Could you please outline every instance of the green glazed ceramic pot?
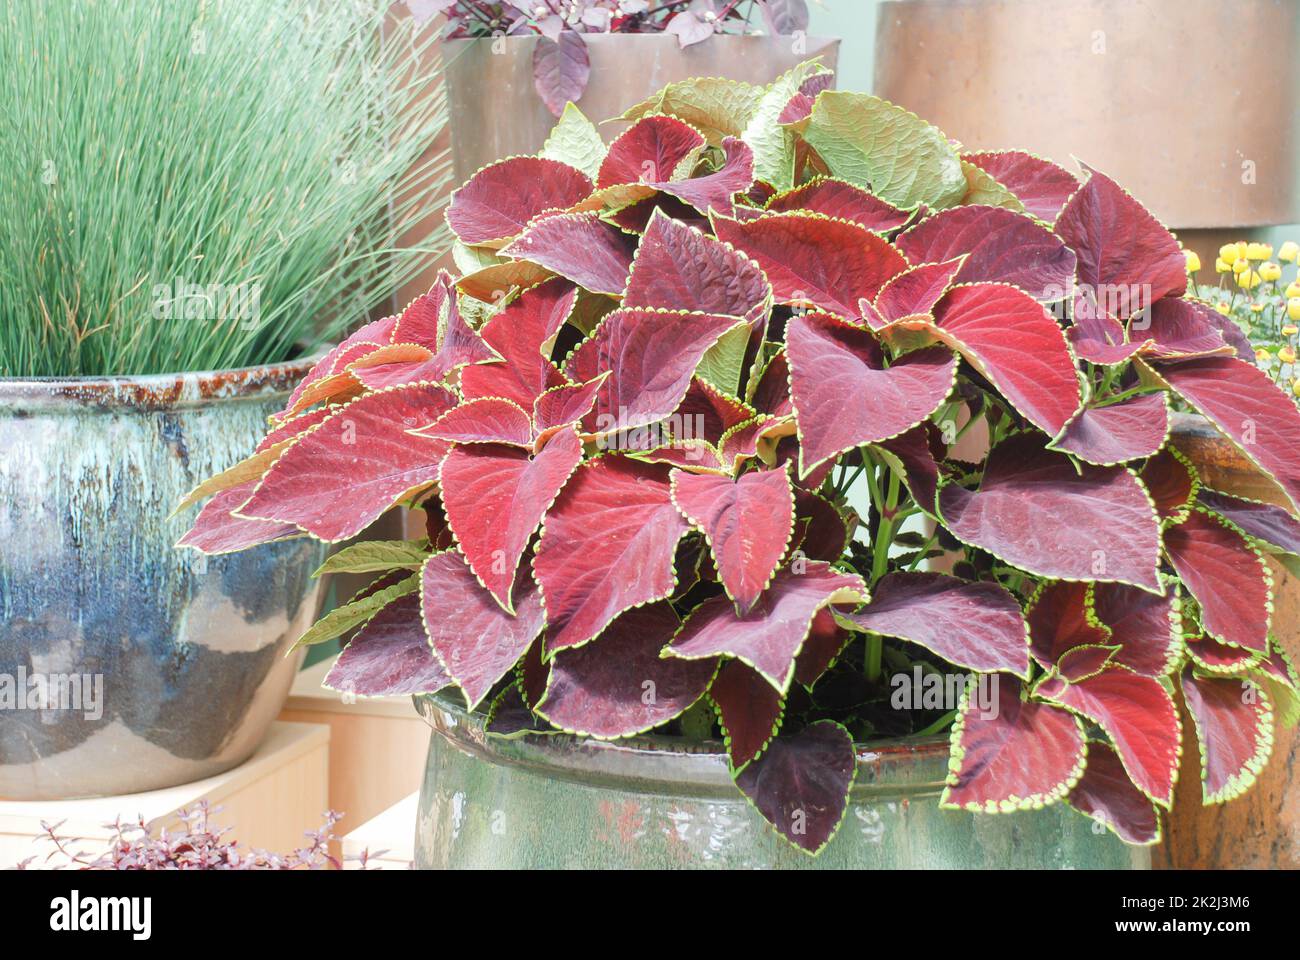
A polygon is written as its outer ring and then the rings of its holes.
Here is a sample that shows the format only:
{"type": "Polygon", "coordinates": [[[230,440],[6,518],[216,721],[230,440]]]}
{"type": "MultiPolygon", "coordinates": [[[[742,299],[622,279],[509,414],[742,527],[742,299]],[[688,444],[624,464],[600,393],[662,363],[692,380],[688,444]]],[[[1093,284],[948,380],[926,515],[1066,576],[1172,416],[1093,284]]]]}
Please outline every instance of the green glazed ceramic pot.
{"type": "Polygon", "coordinates": [[[674,739],[643,737],[609,743],[558,735],[529,735],[512,741],[486,735],[482,714],[467,714],[457,694],[415,697],[416,707],[433,729],[421,792],[415,838],[416,865],[421,868],[942,868],[1071,868],[1148,869],[1149,850],[1129,846],[1064,803],[1036,811],[994,816],[939,810],[937,803],[947,769],[946,740],[901,741],[858,748],[858,771],[844,823],[820,855],[811,858],[780,839],[733,785],[720,744],[685,744],[674,739]]]}

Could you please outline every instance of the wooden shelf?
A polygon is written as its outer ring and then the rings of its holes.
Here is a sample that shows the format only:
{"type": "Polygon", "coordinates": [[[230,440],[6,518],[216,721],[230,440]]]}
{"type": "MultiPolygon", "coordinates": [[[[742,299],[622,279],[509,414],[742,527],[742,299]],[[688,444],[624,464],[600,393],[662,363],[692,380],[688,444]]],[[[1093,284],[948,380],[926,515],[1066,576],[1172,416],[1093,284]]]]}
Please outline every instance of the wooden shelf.
{"type": "Polygon", "coordinates": [[[357,869],[362,851],[369,851],[367,869],[410,869],[414,858],[414,841],[419,795],[417,790],[342,838],[342,847],[346,869],[357,869]]]}

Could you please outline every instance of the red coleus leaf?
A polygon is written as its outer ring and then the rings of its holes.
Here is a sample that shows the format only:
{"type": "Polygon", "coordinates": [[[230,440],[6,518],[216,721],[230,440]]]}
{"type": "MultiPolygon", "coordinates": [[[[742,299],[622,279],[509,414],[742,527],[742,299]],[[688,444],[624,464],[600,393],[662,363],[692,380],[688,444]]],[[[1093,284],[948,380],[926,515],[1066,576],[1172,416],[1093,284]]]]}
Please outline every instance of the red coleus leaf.
{"type": "Polygon", "coordinates": [[[803,563],[799,574],[789,567],[779,572],[754,608],[741,616],[727,597],[716,597],[702,603],[687,619],[665,654],[684,659],[707,659],[722,655],[734,657],[754,668],[776,689],[784,695],[794,675],[796,658],[809,635],[817,611],[834,604],[856,604],[867,598],[866,586],[860,577],[841,573],[824,562],[803,563]]]}
{"type": "Polygon", "coordinates": [[[1266,765],[1274,746],[1274,720],[1273,709],[1265,691],[1252,681],[1238,678],[1213,678],[1198,676],[1189,664],[1181,676],[1181,684],[1186,704],[1197,731],[1201,761],[1203,799],[1206,804],[1224,802],[1240,795],[1253,784],[1266,765]]]}
{"type": "Polygon", "coordinates": [[[267,472],[248,501],[239,510],[240,516],[296,524],[320,539],[331,542],[347,539],[362,531],[406,493],[436,480],[439,466],[447,450],[447,443],[408,432],[431,422],[457,402],[449,391],[431,384],[416,384],[367,395],[343,406],[291,446],[267,472]]]}
{"type": "Polygon", "coordinates": [[[607,456],[589,462],[578,469],[547,517],[533,566],[534,575],[540,585],[548,617],[548,649],[553,651],[584,644],[598,636],[613,619],[629,608],[671,596],[676,584],[674,561],[677,543],[690,528],[672,502],[667,469],[616,456],[607,456]]]}
{"type": "Polygon", "coordinates": [[[347,694],[368,697],[409,695],[437,692],[454,682],[430,649],[423,622],[419,594],[412,593],[397,599],[380,610],[360,629],[338,657],[323,682],[324,687],[347,694]]]}
{"type": "Polygon", "coordinates": [[[545,626],[546,615],[533,584],[524,575],[516,586],[517,601],[515,614],[508,612],[482,588],[461,556],[452,551],[430,557],[422,567],[420,595],[424,624],[432,650],[447,673],[462,690],[470,710],[477,707],[497,682],[513,668],[545,626]]]}
{"type": "Polygon", "coordinates": [[[533,223],[501,251],[501,255],[535,263],[573,281],[590,292],[614,295],[622,295],[633,258],[633,240],[616,227],[603,221],[595,213],[575,213],[550,216],[533,223]]]}
{"type": "Polygon", "coordinates": [[[657,189],[687,203],[698,211],[706,214],[715,210],[727,216],[732,216],[734,208],[733,198],[749,189],[754,180],[754,158],[752,148],[743,141],[732,137],[725,137],[722,144],[724,153],[722,165],[714,172],[682,180],[651,184],[657,189]]]}
{"type": "Polygon", "coordinates": [[[706,143],[705,139],[695,128],[680,120],[666,115],[651,115],[638,120],[611,143],[597,175],[596,188],[601,189],[621,184],[653,183],[683,178],[690,173],[706,143]]]}
{"type": "Polygon", "coordinates": [[[733,481],[730,477],[672,471],[672,500],[685,517],[703,533],[709,545],[724,589],[742,612],[750,611],[770,582],[787,548],[793,531],[794,511],[794,494],[787,469],[749,472],[733,481]]]}
{"type": "Polygon", "coordinates": [[[796,514],[799,537],[796,549],[807,559],[833,562],[839,560],[847,547],[851,532],[842,514],[827,500],[814,492],[802,490],[796,494],[796,514]]]}
{"type": "Polygon", "coordinates": [[[582,422],[595,407],[600,387],[608,376],[608,372],[588,382],[574,385],[568,384],[552,388],[537,397],[533,405],[533,419],[536,432],[539,438],[544,438],[561,427],[582,422]]]}
{"type": "Polygon", "coordinates": [[[1300,523],[1284,509],[1273,505],[1240,498],[1212,490],[1202,489],[1196,497],[1201,506],[1233,523],[1251,538],[1290,554],[1300,554],[1300,523]]]}
{"type": "Polygon", "coordinates": [[[1160,520],[1182,519],[1197,494],[1198,482],[1195,472],[1188,462],[1171,447],[1166,447],[1147,461],[1139,476],[1154,501],[1160,520]]]}
{"type": "Polygon", "coordinates": [[[927,348],[902,356],[886,367],[880,346],[869,331],[832,316],[818,314],[793,318],[787,329],[787,355],[791,369],[790,380],[800,441],[800,475],[807,476],[815,467],[855,447],[900,435],[931,415],[951,392],[956,373],[956,358],[944,347],[927,348]]]}
{"type": "Polygon", "coordinates": [[[1020,700],[1020,682],[999,676],[991,684],[992,700],[984,704],[966,688],[951,737],[950,773],[940,803],[941,807],[995,813],[1030,808],[1060,800],[1075,786],[1084,770],[1086,749],[1084,734],[1079,721],[1067,712],[1043,703],[1020,700]]]}
{"type": "Polygon", "coordinates": [[[857,317],[860,299],[873,300],[885,282],[908,267],[905,258],[880,236],[857,224],[816,214],[782,213],[746,222],[715,217],[714,225],[717,236],[753,258],[766,273],[779,303],[808,305],[847,318],[857,317]]]}
{"type": "Polygon", "coordinates": [[[1241,535],[1218,519],[1200,511],[1193,511],[1183,522],[1165,529],[1164,540],[1166,553],[1189,593],[1196,599],[1201,609],[1201,623],[1206,633],[1230,645],[1243,647],[1263,653],[1268,651],[1268,633],[1272,610],[1271,593],[1271,574],[1266,561],[1241,535]]]}
{"type": "Polygon", "coordinates": [[[674,413],[674,438],[684,440],[704,440],[715,446],[721,443],[724,435],[738,426],[754,419],[757,413],[752,407],[725,393],[705,380],[696,377],[692,381],[685,397],[674,413]]]}
{"type": "Polygon", "coordinates": [[[1003,441],[990,453],[980,489],[975,493],[950,483],[938,494],[942,522],[958,539],[987,551],[1028,572],[1055,579],[1129,583],[1157,593],[1164,592],[1157,574],[1160,542],[1158,522],[1144,488],[1125,468],[1082,465],[1078,471],[1065,456],[1043,449],[1040,439],[1027,432],[1003,441]]]}
{"type": "Polygon", "coordinates": [[[608,370],[612,374],[600,385],[595,411],[595,430],[604,433],[657,423],[673,413],[685,397],[695,371],[706,352],[728,331],[746,322],[738,317],[645,308],[621,308],[607,315],[566,362],[566,371],[573,380],[587,381],[608,370]]]}
{"type": "Polygon", "coordinates": [[[549,358],[556,336],[574,307],[577,292],[573,285],[562,278],[554,278],[527,290],[484,324],[481,331],[482,339],[504,359],[504,363],[484,363],[468,367],[462,371],[460,381],[461,390],[466,399],[482,397],[504,397],[530,410],[537,397],[547,390],[564,384],[565,380],[549,358]]]}
{"type": "Polygon", "coordinates": [[[811,689],[816,682],[831,666],[843,651],[853,634],[840,626],[828,608],[823,608],[814,618],[811,631],[796,659],[795,681],[811,689]]]}
{"type": "Polygon", "coordinates": [[[1180,656],[1181,626],[1176,596],[1173,591],[1162,597],[1122,584],[1100,583],[1092,586],[1093,613],[1110,631],[1109,643],[1120,647],[1113,660],[1142,675],[1159,678],[1169,674],[1180,656]]]}
{"type": "Polygon", "coordinates": [[[1134,786],[1114,749],[1107,744],[1095,741],[1088,744],[1087,766],[1082,776],[1067,798],[1070,805],[1107,827],[1127,843],[1138,845],[1152,845],[1161,840],[1159,812],[1150,799],[1134,786]]]}
{"type": "Polygon", "coordinates": [[[1088,362],[1105,366],[1112,366],[1127,362],[1143,348],[1145,341],[1129,343],[1126,336],[1125,327],[1096,303],[1094,294],[1089,288],[1078,292],[1075,298],[1071,316],[1072,324],[1066,333],[1078,357],[1088,362]]]}
{"type": "Polygon", "coordinates": [[[884,232],[896,229],[906,223],[912,214],[897,208],[862,189],[845,181],[831,178],[818,178],[793,189],[773,196],[767,201],[767,210],[773,212],[788,212],[803,211],[821,214],[832,218],[850,221],[875,232],[884,232]]]}
{"type": "Polygon", "coordinates": [[[877,446],[893,468],[899,471],[902,479],[919,507],[933,517],[937,509],[937,498],[939,475],[938,462],[946,452],[938,428],[929,420],[900,435],[880,442],[877,446]]]}
{"type": "Polygon", "coordinates": [[[416,431],[418,435],[460,444],[507,444],[529,448],[533,441],[533,425],[529,414],[515,402],[497,397],[484,397],[466,401],[443,414],[432,424],[416,431]]]}
{"type": "Polygon", "coordinates": [[[692,440],[676,440],[643,452],[639,451],[632,454],[638,459],[650,463],[663,464],[677,467],[696,473],[714,473],[729,476],[733,473],[723,461],[719,452],[708,441],[690,439],[692,440]]]}
{"type": "Polygon", "coordinates": [[[1100,673],[1112,660],[1115,651],[1112,645],[1088,645],[1071,648],[1062,656],[1056,667],[1059,676],[1056,680],[1074,683],[1087,679],[1100,673]]]}
{"type": "Polygon", "coordinates": [[[1137,396],[1120,402],[1103,405],[1088,405],[1080,409],[1050,444],[1051,448],[1072,454],[1080,459],[1093,464],[1108,466],[1153,456],[1164,444],[1169,432],[1169,414],[1165,393],[1137,396]]]}
{"type": "Polygon", "coordinates": [[[1155,303],[1146,316],[1134,319],[1130,324],[1130,340],[1145,339],[1142,354],[1161,359],[1173,359],[1212,355],[1235,356],[1236,350],[1225,341],[1216,320],[1222,317],[1207,304],[1177,298],[1166,298],[1155,303]]]}
{"type": "Polygon", "coordinates": [[[243,505],[253,493],[258,481],[253,479],[218,492],[199,512],[190,528],[177,543],[177,547],[189,547],[209,555],[213,555],[235,552],[302,533],[296,524],[247,518],[235,515],[234,511],[243,505]]]}
{"type": "Polygon", "coordinates": [[[657,212],[652,217],[636,253],[624,299],[625,307],[655,307],[743,317],[748,317],[761,309],[771,295],[771,288],[762,272],[754,262],[727,245],[695,228],[657,212]]]}
{"type": "Polygon", "coordinates": [[[660,658],[660,652],[678,627],[678,619],[669,604],[659,603],[626,611],[609,625],[595,642],[580,649],[558,651],[551,662],[549,682],[536,711],[560,729],[603,739],[615,739],[650,730],[680,715],[704,695],[717,670],[716,660],[690,662],[660,658]]]}
{"type": "Polygon", "coordinates": [[[272,421],[284,422],[289,418],[297,419],[297,415],[308,407],[325,400],[337,402],[353,398],[363,392],[361,382],[348,373],[346,368],[358,359],[365,357],[383,349],[385,345],[365,340],[355,341],[351,338],[334,348],[319,361],[293,391],[284,409],[273,416],[272,421]]]}
{"type": "Polygon", "coordinates": [[[1055,220],[1068,199],[1079,189],[1079,181],[1068,171],[1056,164],[1021,151],[1010,150],[962,154],[962,159],[982,169],[1014,194],[1022,203],[1028,213],[1050,223],[1055,220]]]}
{"type": "Polygon", "coordinates": [[[1263,370],[1234,357],[1210,357],[1154,364],[1159,377],[1238,446],[1248,458],[1277,483],[1289,499],[1293,514],[1300,515],[1300,445],[1295,442],[1300,435],[1300,411],[1263,370]]]}
{"type": "Polygon", "coordinates": [[[750,404],[755,411],[775,417],[782,417],[793,415],[793,406],[790,398],[789,377],[789,366],[786,351],[782,349],[771,357],[763,368],[758,377],[752,378],[747,389],[750,404]]]}
{"type": "Polygon", "coordinates": [[[1142,792],[1167,808],[1171,805],[1180,754],[1181,724],[1172,698],[1158,680],[1135,674],[1121,667],[1111,667],[1094,676],[1066,685],[1053,699],[1102,727],[1111,739],[1131,779],[1142,792]]]}
{"type": "Polygon", "coordinates": [[[1081,647],[1108,645],[1112,643],[1110,629],[1097,620],[1093,606],[1090,585],[1082,582],[1057,581],[1041,585],[1032,598],[1026,611],[1032,654],[1046,670],[1053,670],[1067,652],[1081,647]]]}
{"type": "Polygon", "coordinates": [[[1075,365],[1064,335],[1054,318],[1044,307],[1023,291],[1004,285],[980,284],[952,288],[937,306],[935,316],[941,338],[960,353],[1028,420],[1053,436],[1061,431],[1080,405],[1080,389],[1075,365]]]}
{"type": "Polygon", "coordinates": [[[1066,203],[1055,223],[1055,231],[1077,256],[1077,283],[1093,293],[1100,305],[1121,321],[1131,317],[1168,295],[1180,296],[1187,288],[1186,260],[1176,239],[1140,203],[1107,176],[1093,170],[1089,179],[1066,203]]]}
{"type": "Polygon", "coordinates": [[[1057,301],[1066,298],[1074,287],[1075,255],[1050,229],[1031,218],[1007,209],[978,205],[949,208],[928,217],[899,236],[895,244],[912,263],[939,263],[966,256],[956,277],[957,283],[990,282],[1013,284],[1040,301],[1057,301]]]}
{"type": "Polygon", "coordinates": [[[458,446],[448,454],[441,471],[441,495],[451,528],[474,574],[507,611],[514,611],[510,592],[521,559],[537,527],[582,459],[582,444],[572,427],[557,433],[536,456],[530,459],[526,452],[501,445],[458,446]]]}
{"type": "Polygon", "coordinates": [[[590,74],[590,60],[586,43],[578,32],[564,28],[554,39],[544,37],[539,38],[533,52],[534,87],[551,113],[558,118],[563,114],[566,104],[580,100],[586,88],[590,74]]]}
{"type": "Polygon", "coordinates": [[[997,584],[965,581],[939,573],[892,573],[877,582],[871,602],[858,613],[845,616],[864,630],[917,643],[956,665],[979,671],[1005,671],[1027,679],[1029,674],[1028,631],[1017,599],[997,584]]]}
{"type": "Polygon", "coordinates": [[[470,246],[488,245],[499,246],[521,233],[533,218],[545,211],[567,209],[587,197],[593,190],[592,180],[580,171],[564,163],[538,157],[513,157],[484,167],[451,196],[446,216],[448,224],[459,239],[470,246]]]}
{"type": "Polygon", "coordinates": [[[749,764],[736,777],[736,784],[760,813],[781,835],[806,853],[817,854],[834,834],[847,808],[848,797],[856,772],[856,758],[851,735],[842,725],[827,719],[810,724],[795,734],[775,738],[761,757],[749,764]]]}
{"type": "Polygon", "coordinates": [[[783,717],[784,698],[756,672],[736,659],[723,662],[709,689],[709,694],[719,718],[732,768],[739,771],[761,754],[776,735],[783,717]]]}
{"type": "Polygon", "coordinates": [[[891,322],[918,315],[928,314],[951,287],[962,267],[963,259],[958,258],[939,263],[922,263],[892,278],[881,290],[871,310],[865,309],[868,304],[860,303],[869,326],[878,329],[891,322]]]}
{"type": "Polygon", "coordinates": [[[1211,637],[1202,635],[1194,637],[1190,636],[1185,638],[1187,652],[1195,664],[1214,674],[1237,674],[1249,669],[1260,655],[1244,648],[1228,646],[1211,637]]]}

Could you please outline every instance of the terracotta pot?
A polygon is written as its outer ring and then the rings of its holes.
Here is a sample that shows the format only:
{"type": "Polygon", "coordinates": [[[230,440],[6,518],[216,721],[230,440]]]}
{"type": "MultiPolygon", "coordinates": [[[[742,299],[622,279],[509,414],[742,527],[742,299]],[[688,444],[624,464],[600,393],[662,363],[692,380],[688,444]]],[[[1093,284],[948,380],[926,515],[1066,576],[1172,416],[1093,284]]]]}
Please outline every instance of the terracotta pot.
{"type": "Polygon", "coordinates": [[[300,538],[214,558],[172,547],[194,515],[167,516],[190,488],[249,454],[265,432],[266,416],[282,406],[311,361],[211,373],[74,379],[0,380],[0,763],[0,799],[53,799],[133,793],[200,779],[236,766],[253,753],[282,706],[301,658],[284,655],[315,617],[318,585],[309,576],[323,558],[323,546],[300,538]],[[46,706],[26,695],[20,707],[14,692],[29,694],[41,681],[69,694],[46,706]]]}
{"type": "Polygon", "coordinates": [[[1070,165],[1074,156],[1116,178],[1173,228],[1251,227],[1300,221],[1300,140],[1295,103],[1300,93],[1300,6],[1290,0],[911,0],[883,0],[878,5],[875,92],[918,113],[972,150],[1022,148],[1070,165]]]}
{"type": "MultiPolygon", "coordinates": [[[[1202,806],[1198,755],[1191,741],[1186,739],[1173,812],[1166,820],[1166,841],[1153,851],[1153,864],[1159,868],[1300,868],[1300,793],[1294,786],[1300,768],[1300,734],[1278,727],[1271,761],[1257,783],[1246,794],[1224,805],[1202,806]]],[[[1177,416],[1171,442],[1194,461],[1205,483],[1212,488],[1240,496],[1282,504],[1280,490],[1200,416],[1177,416]]],[[[1293,658],[1300,657],[1300,582],[1274,560],[1275,593],[1274,637],[1293,658]]],[[[1190,718],[1184,713],[1184,728],[1190,737],[1190,718]]]]}
{"type": "Polygon", "coordinates": [[[1149,864],[1149,849],[1129,847],[1063,803],[1016,814],[984,815],[938,809],[937,802],[949,763],[947,739],[900,741],[858,747],[858,773],[841,829],[816,859],[782,841],[733,785],[721,744],[687,744],[677,739],[642,737],[606,743],[563,735],[534,735],[511,741],[485,735],[481,714],[466,714],[458,692],[448,696],[416,696],[416,707],[433,728],[415,832],[418,868],[822,868],[1082,868],[1145,869],[1149,864]]]}
{"type": "MultiPolygon", "coordinates": [[[[766,83],[804,60],[820,56],[825,66],[836,67],[839,39],[750,36],[717,36],[682,50],[675,36],[664,34],[586,34],[592,69],[587,90],[577,104],[594,123],[615,117],[669,83],[695,76],[722,76],[753,83],[766,83]]],[[[531,64],[536,37],[510,37],[494,39],[454,40],[443,43],[446,66],[448,104],[456,181],[463,182],[482,166],[508,156],[537,153],[556,121],[535,91],[531,64]]],[[[606,124],[600,128],[608,141],[622,131],[623,124],[606,124]]]]}

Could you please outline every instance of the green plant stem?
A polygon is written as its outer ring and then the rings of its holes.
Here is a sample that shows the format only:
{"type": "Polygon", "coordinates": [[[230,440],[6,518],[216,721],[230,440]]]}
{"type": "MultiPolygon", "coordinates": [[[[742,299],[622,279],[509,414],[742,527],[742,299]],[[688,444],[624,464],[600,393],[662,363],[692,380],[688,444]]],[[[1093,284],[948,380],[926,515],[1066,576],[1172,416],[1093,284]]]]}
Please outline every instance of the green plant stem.
{"type": "Polygon", "coordinates": [[[939,732],[950,725],[956,717],[958,711],[952,710],[945,714],[934,722],[913,735],[917,736],[927,736],[939,732]]]}

